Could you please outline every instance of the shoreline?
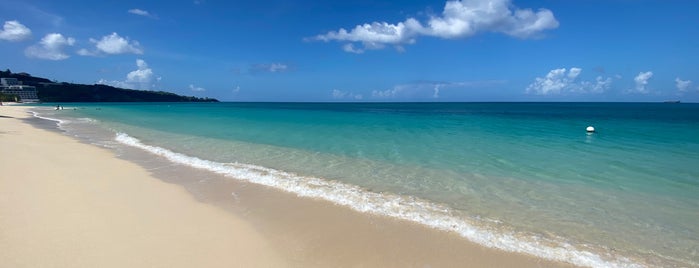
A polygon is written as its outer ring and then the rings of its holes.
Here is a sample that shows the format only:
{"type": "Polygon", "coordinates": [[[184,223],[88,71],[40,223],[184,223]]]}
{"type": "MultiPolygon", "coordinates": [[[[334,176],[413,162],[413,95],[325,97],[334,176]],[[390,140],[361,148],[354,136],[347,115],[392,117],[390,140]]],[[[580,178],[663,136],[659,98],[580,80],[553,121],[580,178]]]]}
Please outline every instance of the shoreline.
{"type": "Polygon", "coordinates": [[[1,122],[0,128],[0,160],[4,168],[0,184],[0,259],[9,267],[220,267],[256,265],[271,266],[282,265],[281,257],[251,225],[219,209],[197,202],[182,188],[153,178],[142,168],[130,162],[115,158],[113,153],[101,148],[81,143],[65,135],[37,128],[22,121],[30,116],[25,107],[4,107],[0,108],[1,122]]]}
{"type": "MultiPolygon", "coordinates": [[[[439,267],[462,266],[467,262],[470,266],[485,267],[571,267],[566,264],[544,260],[526,255],[487,248],[468,241],[452,233],[431,229],[421,225],[380,216],[364,214],[324,201],[301,197],[263,186],[232,180],[204,171],[199,171],[169,163],[163,159],[150,159],[146,162],[128,161],[129,165],[134,166],[146,175],[135,180],[130,187],[139,188],[139,181],[158,181],[162,187],[176,188],[188,197],[187,202],[215,209],[253,229],[258,243],[271,246],[268,252],[282,260],[271,265],[253,262],[256,266],[293,267],[362,266],[373,267],[403,267],[426,266],[439,267]],[[191,180],[176,179],[170,174],[183,173],[191,180]],[[211,183],[202,186],[196,182],[202,177],[211,183]]],[[[40,132],[44,135],[61,137],[59,144],[65,145],[64,151],[72,151],[74,147],[88,147],[95,151],[100,151],[101,156],[88,157],[99,163],[128,160],[132,157],[144,157],[137,150],[118,157],[112,151],[92,145],[81,143],[65,135],[36,128],[16,119],[0,118],[3,122],[2,136],[8,136],[6,128],[24,124],[22,131],[29,133],[40,132]],[[4,124],[12,120],[14,124],[4,124]]],[[[38,149],[49,146],[41,143],[17,144],[22,139],[28,139],[29,135],[24,135],[19,139],[8,139],[3,137],[2,147],[13,146],[17,150],[22,150],[21,146],[34,146],[38,149]]],[[[29,118],[28,108],[18,107],[11,116],[29,118]]],[[[34,163],[42,163],[50,159],[52,155],[40,154],[33,157],[34,163]]],[[[129,204],[138,207],[140,203],[160,198],[156,192],[150,197],[129,204]]],[[[216,246],[207,242],[200,245],[190,245],[201,250],[216,246]]],[[[109,176],[105,181],[118,180],[120,176],[109,176]]],[[[78,166],[63,166],[64,170],[78,169],[78,166]]],[[[210,235],[223,231],[218,229],[206,231],[210,235]]],[[[70,180],[75,178],[68,176],[56,176],[63,180],[70,180]]],[[[48,178],[32,178],[42,183],[48,178]]],[[[223,229],[239,230],[238,225],[223,229]]],[[[2,109],[0,115],[8,115],[6,109],[2,109]]],[[[100,196],[92,196],[90,200],[104,198],[100,196]]],[[[2,159],[11,163],[18,159],[2,159]]],[[[210,266],[198,262],[196,266],[210,266]]],[[[76,161],[86,160],[82,156],[76,161]]],[[[47,171],[50,175],[59,173],[47,171]]],[[[99,213],[119,213],[109,211],[99,213]]],[[[147,251],[138,254],[148,255],[147,251]]]]}

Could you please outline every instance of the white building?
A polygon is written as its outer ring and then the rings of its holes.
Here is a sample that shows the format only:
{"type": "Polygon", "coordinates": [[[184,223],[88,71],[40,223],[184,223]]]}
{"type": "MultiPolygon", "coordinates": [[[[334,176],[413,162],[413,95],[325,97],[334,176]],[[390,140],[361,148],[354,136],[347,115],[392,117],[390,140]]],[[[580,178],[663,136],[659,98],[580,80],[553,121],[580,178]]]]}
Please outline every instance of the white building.
{"type": "Polygon", "coordinates": [[[9,94],[18,96],[22,102],[37,102],[39,101],[36,88],[34,86],[22,85],[22,82],[17,80],[16,78],[0,78],[0,92],[5,94],[9,94]]]}

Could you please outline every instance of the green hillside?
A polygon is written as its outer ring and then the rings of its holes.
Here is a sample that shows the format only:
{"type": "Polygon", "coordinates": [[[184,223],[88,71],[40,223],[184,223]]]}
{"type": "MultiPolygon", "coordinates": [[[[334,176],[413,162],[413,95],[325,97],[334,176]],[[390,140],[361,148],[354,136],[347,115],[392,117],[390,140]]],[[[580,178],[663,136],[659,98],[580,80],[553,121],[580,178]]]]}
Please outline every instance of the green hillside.
{"type": "Polygon", "coordinates": [[[170,92],[160,91],[134,90],[114,87],[106,85],[97,84],[91,85],[69,83],[63,82],[57,83],[45,78],[37,77],[32,76],[26,73],[13,73],[9,70],[4,71],[0,71],[0,77],[5,78],[16,78],[25,85],[30,85],[36,87],[39,100],[43,102],[218,102],[218,100],[211,98],[201,98],[190,96],[182,96],[170,92]]]}

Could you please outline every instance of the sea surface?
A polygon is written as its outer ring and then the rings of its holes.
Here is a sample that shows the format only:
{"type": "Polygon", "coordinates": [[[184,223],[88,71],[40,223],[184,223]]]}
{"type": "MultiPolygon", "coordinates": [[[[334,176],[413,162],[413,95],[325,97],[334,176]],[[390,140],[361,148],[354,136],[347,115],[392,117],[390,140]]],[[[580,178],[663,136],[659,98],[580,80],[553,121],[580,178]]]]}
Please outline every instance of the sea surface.
{"type": "Polygon", "coordinates": [[[34,108],[37,116],[61,121],[59,126],[68,133],[108,147],[123,146],[139,149],[172,162],[225,175],[230,178],[265,185],[302,196],[326,200],[362,212],[389,216],[452,232],[482,245],[590,267],[699,267],[699,104],[635,103],[191,103],[155,103],[117,104],[65,104],[65,109],[56,111],[51,105],[34,108]],[[595,126],[596,133],[586,133],[586,126],[595,126]]]}

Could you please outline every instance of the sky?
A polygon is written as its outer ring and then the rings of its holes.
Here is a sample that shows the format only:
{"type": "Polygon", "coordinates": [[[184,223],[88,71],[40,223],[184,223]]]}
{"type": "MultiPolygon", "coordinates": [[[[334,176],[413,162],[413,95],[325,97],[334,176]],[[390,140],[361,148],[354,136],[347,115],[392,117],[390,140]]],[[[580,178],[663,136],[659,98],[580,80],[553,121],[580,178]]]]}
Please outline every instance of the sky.
{"type": "Polygon", "coordinates": [[[90,84],[106,84],[125,88],[167,91],[189,96],[212,97],[224,101],[357,101],[362,102],[413,101],[651,101],[679,100],[699,103],[699,0],[465,0],[345,1],[277,0],[255,1],[191,0],[154,1],[0,0],[0,69],[27,73],[57,81],[90,84]]]}

